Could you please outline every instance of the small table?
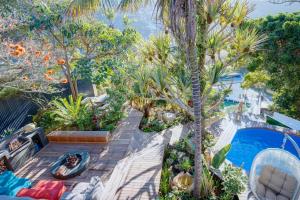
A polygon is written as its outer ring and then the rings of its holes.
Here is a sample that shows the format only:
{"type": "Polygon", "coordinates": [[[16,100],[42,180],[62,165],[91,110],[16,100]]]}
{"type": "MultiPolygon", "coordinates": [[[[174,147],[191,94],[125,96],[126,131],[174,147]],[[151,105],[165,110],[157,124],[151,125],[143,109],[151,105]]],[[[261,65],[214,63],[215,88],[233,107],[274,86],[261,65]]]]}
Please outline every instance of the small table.
{"type": "Polygon", "coordinates": [[[76,176],[81,174],[86,169],[88,165],[90,160],[90,156],[88,152],[86,151],[73,151],[71,152],[65,153],[64,155],[60,156],[56,162],[52,165],[51,169],[51,173],[55,178],[60,179],[68,179],[76,176]],[[65,165],[67,161],[67,159],[69,155],[75,155],[80,159],[76,166],[75,166],[71,168],[66,167],[65,165]],[[65,169],[66,170],[63,175],[56,172],[62,167],[60,166],[65,166],[65,169]]]}

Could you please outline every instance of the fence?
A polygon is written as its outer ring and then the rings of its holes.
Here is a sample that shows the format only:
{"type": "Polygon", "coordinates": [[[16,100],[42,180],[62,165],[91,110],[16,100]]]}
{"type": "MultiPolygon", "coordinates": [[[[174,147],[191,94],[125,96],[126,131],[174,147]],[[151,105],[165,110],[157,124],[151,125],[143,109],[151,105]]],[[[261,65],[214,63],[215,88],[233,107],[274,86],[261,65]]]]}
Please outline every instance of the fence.
{"type": "MultiPolygon", "coordinates": [[[[3,99],[0,99],[0,140],[12,131],[16,130],[29,123],[32,122],[32,116],[36,114],[39,108],[37,104],[33,102],[31,98],[27,98],[23,96],[15,96],[7,98],[3,99]]],[[[79,80],[78,85],[79,93],[83,93],[86,96],[93,96],[93,89],[91,83],[83,80],[79,80]]],[[[69,89],[68,87],[64,87],[61,92],[49,95],[42,95],[44,98],[49,100],[53,98],[58,96],[63,97],[70,95],[69,89]]],[[[35,95],[41,95],[40,93],[35,95]]]]}

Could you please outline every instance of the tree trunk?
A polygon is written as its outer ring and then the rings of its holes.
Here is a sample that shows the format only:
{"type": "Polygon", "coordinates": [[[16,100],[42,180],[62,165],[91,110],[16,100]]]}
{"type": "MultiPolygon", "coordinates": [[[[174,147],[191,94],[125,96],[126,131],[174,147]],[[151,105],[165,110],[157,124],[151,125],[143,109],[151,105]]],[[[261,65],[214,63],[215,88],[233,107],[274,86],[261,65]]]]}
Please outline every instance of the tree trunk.
{"type": "Polygon", "coordinates": [[[144,116],[145,118],[149,118],[150,117],[150,113],[151,109],[153,106],[153,102],[149,102],[151,103],[147,103],[144,107],[144,116]]]}
{"type": "Polygon", "coordinates": [[[202,171],[202,164],[201,149],[202,143],[201,145],[202,140],[201,119],[202,118],[201,113],[201,102],[200,95],[201,97],[200,84],[200,72],[199,68],[197,64],[197,60],[196,37],[196,7],[195,0],[187,0],[186,11],[187,11],[186,26],[186,33],[187,45],[186,54],[187,64],[190,69],[192,73],[191,75],[192,83],[192,95],[193,101],[194,117],[195,139],[195,174],[194,179],[195,177],[194,188],[194,197],[198,199],[200,198],[200,191],[202,171]]]}
{"type": "Polygon", "coordinates": [[[71,77],[71,75],[70,71],[69,66],[66,66],[67,75],[67,79],[69,83],[70,91],[71,89],[71,94],[73,98],[74,101],[78,100],[77,99],[77,92],[75,86],[74,88],[74,83],[71,77]]]}
{"type": "MultiPolygon", "coordinates": [[[[68,57],[67,52],[67,48],[65,47],[63,47],[65,56],[65,64],[67,79],[69,83],[70,88],[72,96],[74,101],[76,101],[78,97],[78,90],[72,79],[71,74],[71,68],[68,57]]],[[[77,82],[76,83],[77,85],[77,82]]]]}

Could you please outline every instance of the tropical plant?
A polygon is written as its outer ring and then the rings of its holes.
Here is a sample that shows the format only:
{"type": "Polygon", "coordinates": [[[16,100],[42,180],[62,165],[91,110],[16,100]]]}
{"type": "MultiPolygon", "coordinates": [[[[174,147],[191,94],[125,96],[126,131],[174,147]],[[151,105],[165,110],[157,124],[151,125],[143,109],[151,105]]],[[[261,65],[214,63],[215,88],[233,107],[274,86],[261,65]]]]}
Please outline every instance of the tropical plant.
{"type": "Polygon", "coordinates": [[[231,148],[231,144],[228,144],[216,153],[213,158],[212,161],[211,165],[216,169],[220,169],[218,168],[223,164],[225,160],[227,155],[231,148]]]}
{"type": "Polygon", "coordinates": [[[206,166],[204,166],[203,169],[202,179],[201,186],[201,194],[203,199],[211,200],[216,199],[214,192],[216,188],[216,182],[213,177],[211,172],[210,172],[206,166]]]}
{"type": "Polygon", "coordinates": [[[52,113],[53,117],[57,123],[62,124],[68,127],[77,126],[78,126],[80,130],[84,130],[86,128],[91,126],[92,124],[92,112],[88,110],[88,106],[81,103],[82,99],[82,96],[80,96],[74,101],[73,97],[69,95],[69,98],[61,98],[54,100],[49,103],[53,106],[53,110],[52,113]]]}

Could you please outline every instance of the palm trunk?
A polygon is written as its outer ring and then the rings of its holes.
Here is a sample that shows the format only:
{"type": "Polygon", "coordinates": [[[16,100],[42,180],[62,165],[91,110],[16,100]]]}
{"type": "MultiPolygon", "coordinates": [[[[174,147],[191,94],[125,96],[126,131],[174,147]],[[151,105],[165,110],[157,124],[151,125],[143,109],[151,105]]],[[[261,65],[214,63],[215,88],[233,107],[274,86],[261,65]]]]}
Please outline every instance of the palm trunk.
{"type": "MultiPolygon", "coordinates": [[[[200,30],[197,39],[197,43],[198,57],[199,57],[198,61],[198,65],[200,72],[200,81],[201,79],[201,73],[204,69],[205,62],[206,48],[206,42],[208,27],[207,20],[205,15],[204,4],[203,0],[197,2],[197,16],[199,16],[199,18],[197,22],[198,24],[198,30],[200,30]]],[[[201,109],[202,119],[201,123],[202,133],[203,139],[205,136],[205,125],[204,106],[203,102],[202,101],[201,109]]],[[[202,93],[204,89],[205,88],[201,87],[201,95],[202,93]]]]}
{"type": "Polygon", "coordinates": [[[195,172],[194,193],[194,197],[198,199],[200,198],[200,191],[202,171],[202,159],[201,155],[202,143],[201,145],[202,140],[201,117],[202,119],[201,112],[201,107],[202,107],[200,98],[201,94],[200,87],[200,71],[197,65],[197,61],[196,38],[196,7],[195,0],[187,0],[187,6],[186,31],[187,47],[186,52],[187,66],[191,69],[192,89],[193,106],[194,112],[194,117],[195,139],[195,172]]]}

